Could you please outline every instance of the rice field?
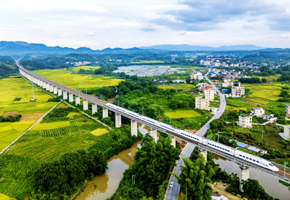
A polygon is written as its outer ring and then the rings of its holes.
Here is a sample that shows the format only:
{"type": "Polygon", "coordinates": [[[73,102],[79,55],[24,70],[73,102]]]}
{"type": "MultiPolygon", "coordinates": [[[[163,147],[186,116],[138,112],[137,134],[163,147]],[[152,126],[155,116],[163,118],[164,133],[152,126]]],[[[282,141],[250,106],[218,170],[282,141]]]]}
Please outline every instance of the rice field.
{"type": "Polygon", "coordinates": [[[19,139],[11,149],[6,153],[10,155],[10,154],[22,156],[27,156],[35,159],[41,162],[48,160],[56,159],[66,152],[74,151],[80,149],[84,149],[90,146],[95,143],[97,136],[94,136],[91,132],[101,126],[96,123],[88,123],[90,124],[72,125],[67,127],[50,129],[42,130],[32,130],[19,139]]]}
{"type": "Polygon", "coordinates": [[[182,89],[188,89],[188,90],[196,88],[196,86],[189,84],[177,84],[175,85],[163,85],[157,86],[158,88],[165,89],[177,89],[175,90],[182,89]]]}
{"type": "Polygon", "coordinates": [[[93,135],[97,136],[102,135],[109,132],[108,131],[108,130],[104,128],[99,128],[91,132],[93,135]]]}
{"type": "Polygon", "coordinates": [[[0,199],[3,200],[10,200],[11,198],[5,195],[0,193],[0,199]]]}
{"type": "Polygon", "coordinates": [[[71,126],[70,125],[70,122],[68,121],[59,121],[55,122],[45,123],[40,123],[34,126],[31,130],[45,130],[58,128],[71,126]]]}
{"type": "Polygon", "coordinates": [[[80,69],[85,70],[89,70],[87,71],[92,70],[93,70],[93,71],[100,68],[100,66],[77,66],[79,67],[74,67],[70,69],[73,71],[79,71],[80,69]]]}
{"type": "Polygon", "coordinates": [[[186,118],[199,117],[202,115],[200,114],[194,110],[177,110],[174,112],[165,112],[165,114],[167,117],[171,117],[173,119],[186,118]]]}
{"type": "Polygon", "coordinates": [[[80,116],[83,114],[76,112],[70,112],[67,116],[68,118],[73,119],[76,117],[80,116]]]}
{"type": "MultiPolygon", "coordinates": [[[[119,82],[124,81],[121,79],[116,79],[113,77],[99,76],[93,75],[93,76],[85,74],[79,74],[71,73],[66,69],[56,69],[52,70],[38,70],[33,72],[48,79],[57,82],[66,86],[74,89],[78,86],[79,89],[86,89],[99,87],[110,86],[118,85],[119,82]]],[[[90,66],[84,66],[87,67],[92,67],[90,66]]]]}
{"type": "Polygon", "coordinates": [[[243,86],[246,88],[251,90],[252,92],[252,93],[248,95],[246,99],[255,103],[264,104],[269,103],[269,102],[278,100],[281,88],[280,85],[274,84],[244,84],[243,86]]]}
{"type": "Polygon", "coordinates": [[[47,102],[47,100],[52,97],[35,87],[34,89],[36,101],[34,102],[30,102],[32,95],[32,86],[22,78],[9,78],[5,79],[1,79],[0,82],[1,87],[0,94],[1,98],[0,103],[0,115],[18,114],[22,114],[24,119],[19,122],[12,122],[14,123],[6,122],[0,122],[0,151],[2,150],[23,132],[33,124],[39,118],[56,104],[56,102],[47,102]],[[17,101],[14,100],[17,99],[17,101]]]}
{"type": "Polygon", "coordinates": [[[0,152],[22,133],[34,123],[34,121],[26,121],[24,122],[12,122],[14,123],[8,122],[1,122],[0,125],[0,152]]]}

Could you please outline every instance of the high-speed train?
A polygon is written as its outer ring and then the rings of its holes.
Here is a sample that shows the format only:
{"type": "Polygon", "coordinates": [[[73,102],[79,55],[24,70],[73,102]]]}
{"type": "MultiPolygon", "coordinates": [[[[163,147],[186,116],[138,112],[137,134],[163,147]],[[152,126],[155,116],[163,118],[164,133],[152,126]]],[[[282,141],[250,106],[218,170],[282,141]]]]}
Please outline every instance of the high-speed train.
{"type": "Polygon", "coordinates": [[[106,106],[115,110],[122,112],[139,119],[145,121],[154,125],[159,126],[166,130],[168,134],[180,135],[181,138],[186,138],[192,140],[197,143],[201,143],[210,147],[239,158],[260,166],[265,168],[276,172],[280,170],[279,169],[269,161],[264,159],[244,152],[217,142],[210,140],[206,139],[206,138],[189,133],[185,131],[169,125],[139,114],[131,111],[109,103],[107,103],[106,106]]]}

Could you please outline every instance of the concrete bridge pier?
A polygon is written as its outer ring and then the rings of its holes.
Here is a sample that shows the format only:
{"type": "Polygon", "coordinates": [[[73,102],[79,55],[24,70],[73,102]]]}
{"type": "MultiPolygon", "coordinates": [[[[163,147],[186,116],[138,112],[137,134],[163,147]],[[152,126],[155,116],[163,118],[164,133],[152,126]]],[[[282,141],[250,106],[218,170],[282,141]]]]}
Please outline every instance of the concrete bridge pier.
{"type": "Polygon", "coordinates": [[[133,135],[138,136],[137,127],[137,121],[133,120],[131,120],[131,136],[135,136],[133,135]]]}
{"type": "Polygon", "coordinates": [[[68,99],[68,97],[67,93],[68,95],[67,91],[64,90],[63,93],[63,98],[64,100],[68,99]]]}
{"type": "Polygon", "coordinates": [[[75,105],[79,105],[80,103],[80,97],[79,96],[75,96],[75,105]]]}
{"type": "Polygon", "coordinates": [[[150,135],[155,141],[156,143],[158,139],[157,134],[157,130],[152,128],[150,128],[150,135]]]}
{"type": "Polygon", "coordinates": [[[58,96],[61,96],[62,94],[62,89],[60,88],[58,88],[58,96]]]}
{"type": "Polygon", "coordinates": [[[53,88],[54,88],[54,94],[57,94],[58,93],[58,89],[55,85],[53,88]]]}
{"type": "Polygon", "coordinates": [[[73,94],[71,93],[69,93],[69,101],[70,103],[74,101],[73,94]]]}
{"type": "Polygon", "coordinates": [[[115,113],[115,127],[117,128],[121,127],[121,115],[117,113],[115,113]]]}
{"type": "Polygon", "coordinates": [[[203,149],[200,149],[200,153],[204,158],[207,163],[207,150],[203,149]]]}
{"type": "Polygon", "coordinates": [[[176,147],[176,138],[172,136],[171,137],[171,145],[175,147],[176,147]]]}
{"type": "Polygon", "coordinates": [[[243,187],[242,181],[245,181],[249,179],[249,167],[242,165],[240,167],[241,171],[240,186],[239,188],[241,192],[244,192],[243,187]]]}
{"type": "Polygon", "coordinates": [[[85,99],[83,99],[83,110],[88,110],[88,101],[85,99]]]}
{"type": "Polygon", "coordinates": [[[50,86],[49,83],[46,83],[46,90],[49,91],[50,90],[50,86]]]}
{"type": "Polygon", "coordinates": [[[108,109],[103,107],[103,118],[107,118],[108,116],[108,109]]]}
{"type": "Polygon", "coordinates": [[[97,104],[92,103],[92,115],[96,113],[97,113],[97,104]]]}
{"type": "Polygon", "coordinates": [[[52,94],[53,90],[53,85],[51,83],[49,86],[49,90],[52,94]]]}

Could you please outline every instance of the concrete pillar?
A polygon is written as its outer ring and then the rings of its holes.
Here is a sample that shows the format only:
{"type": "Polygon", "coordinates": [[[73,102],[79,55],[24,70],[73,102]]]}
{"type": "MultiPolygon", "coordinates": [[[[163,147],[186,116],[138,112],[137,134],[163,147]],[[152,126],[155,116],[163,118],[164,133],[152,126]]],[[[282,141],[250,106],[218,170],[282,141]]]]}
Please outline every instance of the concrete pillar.
{"type": "Polygon", "coordinates": [[[207,150],[203,149],[200,149],[200,153],[204,158],[207,163],[207,150]]]}
{"type": "Polygon", "coordinates": [[[117,113],[115,113],[115,127],[117,128],[121,127],[121,115],[117,113]]]}
{"type": "Polygon", "coordinates": [[[97,104],[94,104],[93,102],[92,107],[92,115],[96,113],[97,113],[97,104]]]}
{"type": "Polygon", "coordinates": [[[81,97],[77,96],[75,98],[75,104],[78,105],[80,104],[80,98],[81,97]]]}
{"type": "Polygon", "coordinates": [[[63,93],[63,99],[67,100],[66,99],[68,98],[67,93],[68,92],[64,90],[63,93]]]}
{"type": "Polygon", "coordinates": [[[48,90],[49,92],[50,87],[49,83],[46,83],[46,90],[48,90]]]}
{"type": "Polygon", "coordinates": [[[150,136],[154,138],[153,139],[155,140],[156,143],[158,139],[157,134],[157,130],[152,128],[150,128],[150,136]]]}
{"type": "Polygon", "coordinates": [[[137,121],[133,120],[131,120],[131,136],[135,136],[133,135],[137,136],[138,135],[137,128],[137,121]]]}
{"type": "Polygon", "coordinates": [[[243,187],[242,180],[245,181],[249,179],[249,167],[242,165],[240,167],[241,171],[240,186],[239,188],[241,192],[244,192],[243,187]]]}
{"type": "Polygon", "coordinates": [[[83,110],[88,110],[88,101],[85,99],[83,99],[83,110]]]}
{"type": "Polygon", "coordinates": [[[288,125],[289,126],[284,126],[284,135],[287,140],[289,140],[290,138],[290,126],[288,125]]]}
{"type": "Polygon", "coordinates": [[[69,102],[73,102],[74,98],[73,99],[73,94],[71,93],[69,93],[69,102]]]}
{"type": "Polygon", "coordinates": [[[61,96],[62,94],[62,89],[58,88],[58,96],[61,96]]]}
{"type": "Polygon", "coordinates": [[[50,89],[51,94],[53,91],[53,85],[51,84],[49,85],[50,89]]]}
{"type": "Polygon", "coordinates": [[[103,107],[103,118],[107,118],[108,116],[108,109],[103,107]]]}
{"type": "Polygon", "coordinates": [[[172,136],[171,137],[171,142],[172,140],[171,145],[175,147],[176,147],[176,138],[172,136]]]}
{"type": "Polygon", "coordinates": [[[57,94],[58,92],[58,88],[55,86],[53,86],[54,90],[54,92],[52,93],[57,94]]]}

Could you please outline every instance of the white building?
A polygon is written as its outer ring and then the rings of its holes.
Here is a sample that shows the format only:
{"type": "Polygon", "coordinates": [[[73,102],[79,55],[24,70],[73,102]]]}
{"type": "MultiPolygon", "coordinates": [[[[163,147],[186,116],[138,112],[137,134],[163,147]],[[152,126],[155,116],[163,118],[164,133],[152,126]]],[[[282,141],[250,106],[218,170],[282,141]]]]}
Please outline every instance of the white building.
{"type": "Polygon", "coordinates": [[[232,97],[240,97],[244,95],[245,93],[245,88],[243,87],[238,86],[238,87],[233,86],[232,89],[232,97]]]}
{"type": "Polygon", "coordinates": [[[222,83],[222,87],[233,87],[234,86],[234,82],[229,79],[224,79],[223,81],[225,82],[222,83]]]}
{"type": "Polygon", "coordinates": [[[284,136],[286,140],[289,140],[290,138],[290,126],[284,126],[284,136]]]}
{"type": "Polygon", "coordinates": [[[240,126],[244,128],[251,128],[252,126],[252,116],[246,116],[240,115],[239,118],[239,126],[240,126]]]}
{"type": "Polygon", "coordinates": [[[199,96],[195,98],[195,109],[208,110],[209,106],[209,104],[210,104],[208,99],[203,99],[202,96],[199,96]]]}
{"type": "Polygon", "coordinates": [[[253,114],[251,115],[255,115],[259,117],[263,116],[265,114],[265,110],[261,107],[254,107],[251,113],[253,114]]]}
{"type": "Polygon", "coordinates": [[[285,107],[286,116],[289,117],[290,117],[290,104],[286,104],[285,107]]]}
{"type": "Polygon", "coordinates": [[[189,76],[191,78],[189,79],[198,80],[198,77],[202,76],[202,73],[200,72],[192,71],[189,76]]]}
{"type": "Polygon", "coordinates": [[[214,93],[215,93],[213,89],[209,88],[209,89],[204,90],[205,98],[206,99],[210,100],[214,100],[214,93]]]}

